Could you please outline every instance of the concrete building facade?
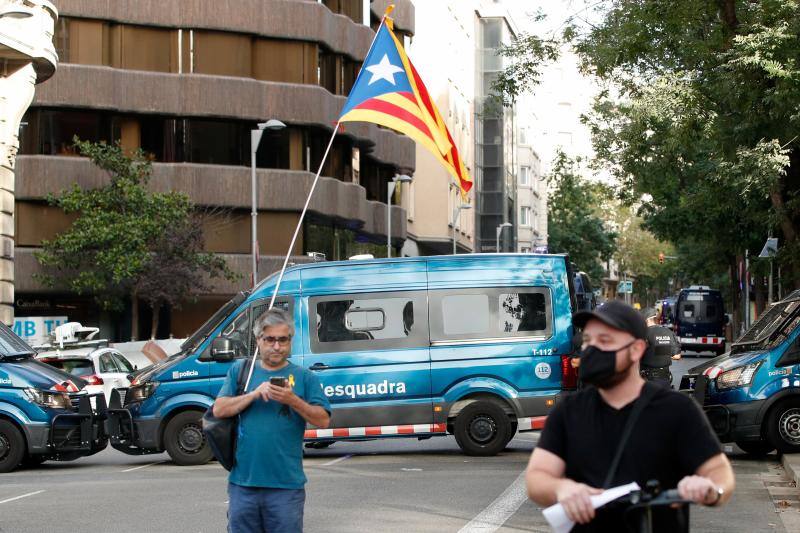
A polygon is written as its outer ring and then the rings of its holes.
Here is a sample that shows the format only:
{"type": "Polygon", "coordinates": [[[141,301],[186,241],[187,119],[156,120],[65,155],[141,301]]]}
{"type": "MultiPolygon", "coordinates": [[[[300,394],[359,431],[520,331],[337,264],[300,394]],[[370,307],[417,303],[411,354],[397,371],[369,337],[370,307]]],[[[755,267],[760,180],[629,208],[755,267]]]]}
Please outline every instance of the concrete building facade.
{"type": "MultiPolygon", "coordinates": [[[[188,334],[232,294],[250,285],[250,177],[249,133],[259,122],[274,118],[288,125],[283,131],[265,133],[257,154],[259,267],[262,276],[279,268],[334,124],[374,36],[374,30],[388,2],[359,0],[186,0],[178,3],[152,0],[60,0],[61,17],[55,28],[55,45],[64,67],[40,89],[23,121],[17,177],[16,217],[17,313],[28,316],[68,315],[70,319],[101,325],[109,336],[123,339],[131,334],[119,325],[129,322],[100,312],[91,298],[41,286],[35,275],[40,268],[33,255],[40,243],[69,227],[70,218],[45,202],[46,195],[76,183],[85,188],[104,184],[108,177],[74,152],[71,139],[76,135],[85,140],[118,142],[126,149],[142,148],[154,159],[152,189],[183,191],[208,215],[204,215],[205,249],[223,255],[243,279],[238,283],[218,282],[211,293],[165,317],[159,336],[188,334]]],[[[416,164],[415,145],[410,139],[373,124],[350,124],[336,137],[293,255],[297,262],[308,252],[324,252],[329,259],[341,259],[357,253],[386,254],[387,182],[398,173],[413,174],[416,164]]],[[[414,7],[410,0],[395,0],[395,29],[402,36],[414,35],[414,7]]],[[[406,237],[406,212],[392,209],[392,244],[399,248],[406,237]]]]}

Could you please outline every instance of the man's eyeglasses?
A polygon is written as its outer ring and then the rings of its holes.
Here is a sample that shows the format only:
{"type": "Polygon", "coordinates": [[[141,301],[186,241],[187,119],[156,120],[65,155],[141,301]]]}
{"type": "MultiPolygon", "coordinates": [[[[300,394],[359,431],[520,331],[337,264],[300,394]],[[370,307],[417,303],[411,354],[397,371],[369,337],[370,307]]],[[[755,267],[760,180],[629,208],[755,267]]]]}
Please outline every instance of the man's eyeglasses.
{"type": "Polygon", "coordinates": [[[277,337],[273,336],[267,336],[261,335],[263,336],[259,336],[259,340],[266,343],[270,345],[277,343],[282,346],[288,345],[291,341],[292,337],[290,336],[281,336],[277,337]]]}

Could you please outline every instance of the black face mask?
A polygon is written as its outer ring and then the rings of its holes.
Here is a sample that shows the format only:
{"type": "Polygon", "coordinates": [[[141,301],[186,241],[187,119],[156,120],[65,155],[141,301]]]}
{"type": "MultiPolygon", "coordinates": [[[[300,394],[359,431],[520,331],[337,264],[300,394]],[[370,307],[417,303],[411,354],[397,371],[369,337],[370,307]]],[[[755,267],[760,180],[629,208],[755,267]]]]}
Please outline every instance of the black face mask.
{"type": "Polygon", "coordinates": [[[581,352],[580,357],[579,375],[582,381],[602,389],[611,388],[622,381],[631,365],[630,364],[620,372],[616,372],[616,355],[619,351],[627,348],[637,341],[634,339],[633,341],[624,346],[612,351],[607,351],[601,350],[595,346],[589,346],[581,352]]]}

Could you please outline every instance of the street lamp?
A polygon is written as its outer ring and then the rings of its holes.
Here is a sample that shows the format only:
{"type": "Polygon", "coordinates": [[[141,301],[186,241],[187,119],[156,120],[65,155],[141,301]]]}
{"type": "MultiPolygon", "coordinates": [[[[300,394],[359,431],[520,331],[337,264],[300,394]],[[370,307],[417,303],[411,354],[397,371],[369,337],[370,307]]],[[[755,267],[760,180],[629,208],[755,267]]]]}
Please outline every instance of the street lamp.
{"type": "Polygon", "coordinates": [[[461,203],[455,207],[453,211],[452,226],[453,255],[456,255],[457,252],[456,247],[456,226],[461,210],[472,209],[472,205],[461,203]]]}
{"type": "Polygon", "coordinates": [[[390,182],[387,183],[387,257],[391,258],[391,217],[392,197],[398,183],[408,183],[412,182],[413,178],[404,174],[399,175],[395,175],[390,182]]]}
{"type": "Polygon", "coordinates": [[[256,153],[260,143],[264,130],[277,131],[285,128],[285,124],[275,118],[262,123],[258,123],[258,129],[251,130],[251,191],[252,195],[251,224],[252,246],[252,284],[254,288],[257,283],[258,252],[257,233],[257,189],[256,166],[256,153]]]}
{"type": "Polygon", "coordinates": [[[498,226],[497,225],[496,236],[496,253],[500,253],[500,237],[504,228],[508,227],[512,227],[512,223],[505,222],[498,226]]]}

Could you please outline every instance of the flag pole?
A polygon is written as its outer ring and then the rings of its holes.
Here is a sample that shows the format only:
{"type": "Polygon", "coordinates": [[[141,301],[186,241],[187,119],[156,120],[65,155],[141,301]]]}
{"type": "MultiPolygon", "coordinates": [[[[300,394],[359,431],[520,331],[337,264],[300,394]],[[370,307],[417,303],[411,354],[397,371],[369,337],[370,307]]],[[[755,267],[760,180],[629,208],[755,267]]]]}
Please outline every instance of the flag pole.
{"type": "MultiPolygon", "coordinates": [[[[320,176],[336,135],[339,130],[341,122],[338,119],[333,131],[308,194],[306,201],[298,221],[290,244],[285,257],[269,304],[268,309],[272,309],[275,301],[290,257],[300,231],[311,200],[320,176]]],[[[367,58],[388,15],[394,8],[394,4],[390,4],[387,8],[385,13],[375,34],[365,57],[367,58]]],[[[252,358],[252,363],[250,367],[243,391],[246,392],[249,386],[259,352],[257,343],[252,358]]],[[[363,70],[363,64],[362,68],[359,72],[359,78],[363,70]]]]}

